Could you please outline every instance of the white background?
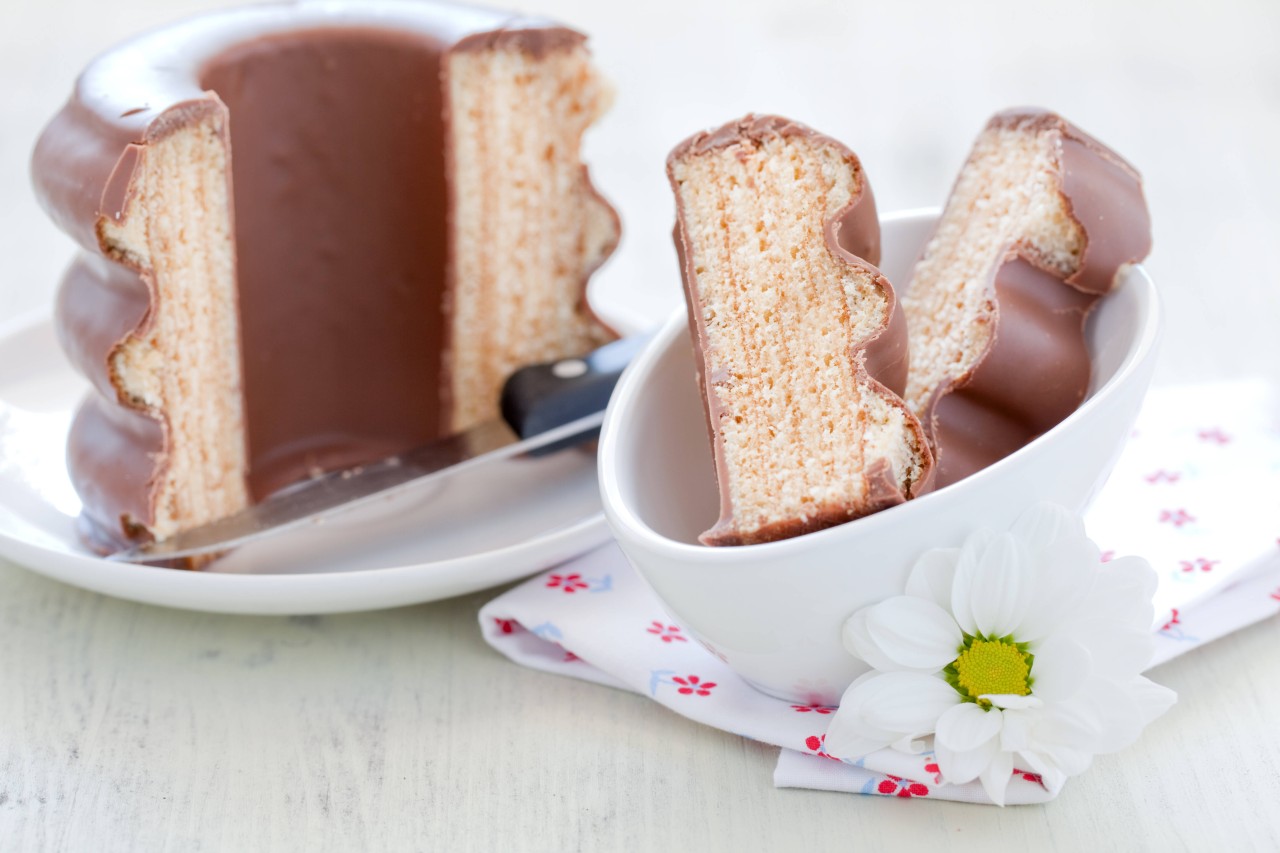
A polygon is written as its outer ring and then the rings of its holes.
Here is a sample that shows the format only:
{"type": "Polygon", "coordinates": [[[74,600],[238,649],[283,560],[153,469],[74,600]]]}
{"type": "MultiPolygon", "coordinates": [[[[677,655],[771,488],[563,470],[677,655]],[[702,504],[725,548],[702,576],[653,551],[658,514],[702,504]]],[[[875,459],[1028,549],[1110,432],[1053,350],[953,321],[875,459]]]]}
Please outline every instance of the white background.
{"type": "MultiPolygon", "coordinates": [[[[678,719],[639,697],[520,670],[483,647],[473,617],[487,594],[386,613],[303,619],[251,619],[180,613],[107,600],[0,563],[0,846],[64,848],[349,848],[716,849],[722,846],[952,846],[1194,848],[1237,841],[1279,844],[1280,754],[1273,718],[1280,701],[1280,624],[1275,619],[1155,671],[1183,700],[1136,748],[1100,763],[1052,805],[1006,811],[771,789],[772,750],[678,719]]],[[[1030,3],[818,2],[602,2],[543,0],[525,10],[559,17],[589,33],[600,65],[617,86],[616,105],[587,142],[596,183],[622,212],[623,247],[596,280],[595,296],[606,313],[658,320],[679,303],[664,155],[684,135],[753,110],[797,118],[846,142],[862,157],[882,211],[940,204],[975,133],[994,110],[1024,103],[1053,107],[1121,152],[1144,172],[1155,225],[1155,253],[1148,264],[1167,302],[1167,330],[1158,383],[1263,374],[1280,381],[1280,297],[1276,253],[1280,235],[1280,4],[1272,2],[1082,2],[1047,12],[1030,3]]],[[[88,58],[128,34],[222,2],[6,0],[0,20],[0,317],[47,309],[72,245],[42,216],[29,190],[27,163],[32,142],[88,58]]]]}

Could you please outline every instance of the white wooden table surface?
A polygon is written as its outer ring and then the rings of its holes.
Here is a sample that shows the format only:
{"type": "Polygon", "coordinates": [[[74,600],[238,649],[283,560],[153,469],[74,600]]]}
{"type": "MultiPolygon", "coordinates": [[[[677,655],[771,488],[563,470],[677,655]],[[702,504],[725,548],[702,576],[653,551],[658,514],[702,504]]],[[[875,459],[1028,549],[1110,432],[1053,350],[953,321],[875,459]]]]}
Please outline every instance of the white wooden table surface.
{"type": "MultiPolygon", "coordinates": [[[[249,618],[170,611],[83,593],[0,561],[0,849],[535,849],[903,848],[1214,849],[1280,847],[1280,620],[1272,619],[1156,670],[1153,677],[1178,691],[1181,703],[1126,754],[1105,758],[1048,806],[1005,810],[772,788],[774,750],[679,718],[639,696],[523,670],[489,650],[478,635],[474,613],[493,592],[386,612],[327,617],[249,618]]],[[[974,133],[992,111],[1022,102],[1050,105],[1113,145],[1143,169],[1155,220],[1156,252],[1149,264],[1167,301],[1168,326],[1158,383],[1262,374],[1280,382],[1280,291],[1275,256],[1280,236],[1280,6],[1271,0],[1214,3],[1090,0],[1047,15],[1015,1],[964,10],[966,4],[664,1],[629,7],[578,0],[541,0],[533,7],[591,32],[600,62],[619,86],[615,109],[589,141],[597,182],[621,209],[627,234],[620,254],[600,276],[595,295],[611,309],[656,320],[678,303],[662,157],[687,132],[752,110],[783,112],[829,132],[860,152],[883,211],[940,203],[974,133]]],[[[214,0],[6,0],[0,21],[0,319],[46,307],[71,246],[36,209],[25,171],[31,143],[89,57],[128,33],[221,3],[214,0]]]]}

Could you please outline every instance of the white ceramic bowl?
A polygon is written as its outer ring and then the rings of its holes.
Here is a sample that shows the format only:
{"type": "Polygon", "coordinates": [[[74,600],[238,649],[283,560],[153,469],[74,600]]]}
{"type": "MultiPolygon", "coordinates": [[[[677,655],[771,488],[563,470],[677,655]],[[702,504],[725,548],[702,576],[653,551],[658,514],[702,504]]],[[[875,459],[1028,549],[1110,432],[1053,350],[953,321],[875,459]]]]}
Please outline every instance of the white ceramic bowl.
{"type": "MultiPolygon", "coordinates": [[[[761,545],[714,548],[698,545],[696,537],[717,519],[718,495],[685,314],[678,311],[625,373],[610,404],[600,446],[600,476],[605,515],[624,552],[683,627],[761,691],[795,701],[835,704],[846,686],[867,668],[843,649],[840,632],[845,619],[859,608],[903,592],[908,571],[921,553],[930,548],[956,546],[976,527],[1006,528],[1032,502],[1045,499],[1082,511],[1108,476],[1132,426],[1154,368],[1160,311],[1153,283],[1143,269],[1134,266],[1123,277],[1116,292],[1101,302],[1089,321],[1087,335],[1094,366],[1094,383],[1086,402],[1056,428],[1005,459],[952,486],[863,519],[795,538],[761,545]]],[[[902,282],[930,233],[936,210],[888,216],[883,222],[883,270],[892,282],[902,282]]]]}

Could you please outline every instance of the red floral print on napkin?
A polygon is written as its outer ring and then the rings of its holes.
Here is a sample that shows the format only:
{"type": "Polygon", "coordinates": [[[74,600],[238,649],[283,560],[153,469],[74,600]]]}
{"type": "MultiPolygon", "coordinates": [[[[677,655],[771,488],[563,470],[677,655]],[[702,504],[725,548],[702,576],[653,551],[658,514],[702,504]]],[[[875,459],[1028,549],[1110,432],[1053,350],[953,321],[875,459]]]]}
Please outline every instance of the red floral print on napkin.
{"type": "Polygon", "coordinates": [[[587,589],[588,585],[579,573],[573,573],[565,575],[552,574],[547,578],[546,587],[551,588],[559,588],[565,593],[571,594],[580,589],[587,589]]]}
{"type": "Polygon", "coordinates": [[[649,633],[658,636],[663,643],[680,642],[687,642],[687,638],[681,633],[681,629],[675,625],[667,625],[654,619],[646,630],[649,633]]]}
{"type": "Polygon", "coordinates": [[[1182,508],[1171,510],[1161,510],[1158,519],[1159,523],[1167,523],[1172,524],[1175,528],[1180,528],[1187,524],[1195,522],[1196,518],[1182,508]]]}
{"type": "Polygon", "coordinates": [[[706,696],[710,695],[712,690],[717,686],[717,682],[703,682],[698,675],[689,675],[685,676],[675,676],[672,680],[679,686],[677,692],[684,695],[691,695],[706,696]]]}
{"type": "Polygon", "coordinates": [[[838,757],[831,755],[825,751],[825,734],[820,736],[816,735],[809,735],[805,740],[806,747],[813,753],[820,757],[826,758],[837,761],[841,761],[838,757]]]}
{"type": "Polygon", "coordinates": [[[1232,437],[1221,429],[1217,427],[1209,429],[1201,430],[1197,432],[1197,437],[1202,441],[1221,445],[1225,445],[1231,443],[1232,437]]]}
{"type": "Polygon", "coordinates": [[[1013,773],[1014,777],[1019,777],[1023,780],[1045,787],[1043,781],[1042,776],[1039,774],[1014,768],[1013,773]]]}
{"type": "Polygon", "coordinates": [[[877,784],[876,793],[886,796],[896,796],[904,798],[929,796],[929,789],[924,784],[892,775],[886,774],[886,779],[877,784]]]}

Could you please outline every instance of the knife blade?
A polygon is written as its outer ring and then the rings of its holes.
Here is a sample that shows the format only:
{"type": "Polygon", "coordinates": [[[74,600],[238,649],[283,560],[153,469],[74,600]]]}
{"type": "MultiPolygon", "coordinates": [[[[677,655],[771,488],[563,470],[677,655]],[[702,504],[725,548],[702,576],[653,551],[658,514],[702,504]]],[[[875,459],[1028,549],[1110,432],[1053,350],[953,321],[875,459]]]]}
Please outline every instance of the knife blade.
{"type": "Polygon", "coordinates": [[[297,529],[397,494],[419,489],[445,477],[464,475],[469,470],[521,455],[538,456],[582,443],[598,434],[608,399],[623,369],[648,338],[640,336],[617,340],[585,356],[520,368],[504,384],[501,400],[502,417],[385,459],[301,481],[248,508],[205,525],[181,531],[161,541],[144,543],[110,554],[107,559],[118,562],[157,563],[216,554],[270,536],[297,529]]]}

